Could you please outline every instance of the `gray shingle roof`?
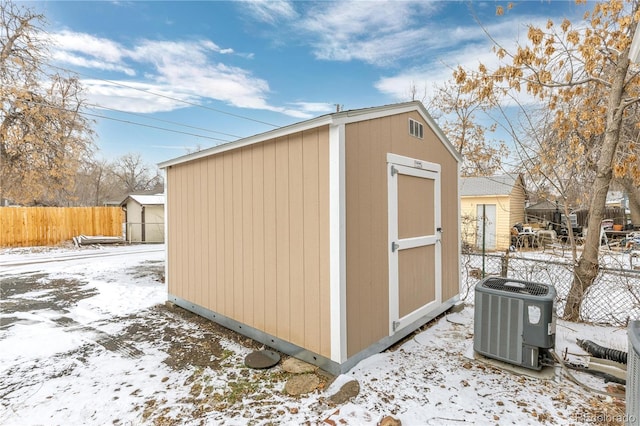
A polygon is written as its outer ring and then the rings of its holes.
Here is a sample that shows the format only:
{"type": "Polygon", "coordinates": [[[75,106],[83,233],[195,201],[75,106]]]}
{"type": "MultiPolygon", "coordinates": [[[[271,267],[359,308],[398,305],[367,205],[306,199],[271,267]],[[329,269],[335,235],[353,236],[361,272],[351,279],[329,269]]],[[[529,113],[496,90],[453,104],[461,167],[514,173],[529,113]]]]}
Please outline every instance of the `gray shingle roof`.
{"type": "Polygon", "coordinates": [[[501,175],[499,176],[477,177],[472,177],[460,178],[460,196],[471,196],[510,195],[518,178],[518,175],[501,175]]]}
{"type": "Polygon", "coordinates": [[[537,203],[531,205],[527,207],[527,210],[542,210],[555,211],[557,207],[558,208],[562,210],[564,205],[560,204],[556,204],[555,202],[544,200],[537,203]]]}

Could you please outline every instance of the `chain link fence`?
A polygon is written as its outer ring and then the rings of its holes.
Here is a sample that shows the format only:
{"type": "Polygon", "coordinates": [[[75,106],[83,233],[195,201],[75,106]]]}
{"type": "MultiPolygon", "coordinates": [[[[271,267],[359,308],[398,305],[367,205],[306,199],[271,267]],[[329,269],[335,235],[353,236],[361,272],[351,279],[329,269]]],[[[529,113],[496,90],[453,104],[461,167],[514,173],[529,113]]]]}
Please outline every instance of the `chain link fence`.
{"type": "MultiPolygon", "coordinates": [[[[566,260],[549,260],[523,257],[507,253],[484,254],[463,253],[461,260],[461,299],[468,303],[474,303],[474,286],[485,276],[499,276],[554,285],[557,292],[556,306],[558,317],[562,316],[568,293],[573,280],[573,264],[566,260]]],[[[593,285],[586,291],[580,314],[581,321],[590,323],[620,326],[627,326],[629,320],[640,320],[640,270],[632,269],[631,259],[615,258],[606,262],[607,266],[602,267],[593,285]]]]}

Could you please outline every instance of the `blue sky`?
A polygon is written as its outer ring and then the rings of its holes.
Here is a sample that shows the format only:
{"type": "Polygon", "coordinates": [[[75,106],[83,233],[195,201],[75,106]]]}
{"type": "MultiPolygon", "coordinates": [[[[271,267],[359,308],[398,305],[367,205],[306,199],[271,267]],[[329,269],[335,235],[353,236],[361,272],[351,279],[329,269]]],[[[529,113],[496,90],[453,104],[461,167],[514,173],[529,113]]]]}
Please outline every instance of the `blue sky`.
{"type": "Polygon", "coordinates": [[[338,103],[348,110],[410,100],[409,89],[413,83],[421,92],[449,79],[454,66],[476,67],[479,62],[496,63],[488,39],[475,19],[479,18],[494,38],[509,46],[526,38],[526,24],[581,17],[586,8],[567,1],[534,1],[514,2],[514,8],[498,18],[495,7],[508,2],[381,1],[344,2],[276,1],[239,2],[211,1],[185,2],[160,1],[150,2],[136,1],[90,2],[60,1],[25,3],[47,16],[47,29],[54,43],[51,51],[55,65],[79,73],[95,124],[98,157],[111,159],[129,152],[141,154],[144,162],[155,163],[211,146],[332,112],[338,103]]]}

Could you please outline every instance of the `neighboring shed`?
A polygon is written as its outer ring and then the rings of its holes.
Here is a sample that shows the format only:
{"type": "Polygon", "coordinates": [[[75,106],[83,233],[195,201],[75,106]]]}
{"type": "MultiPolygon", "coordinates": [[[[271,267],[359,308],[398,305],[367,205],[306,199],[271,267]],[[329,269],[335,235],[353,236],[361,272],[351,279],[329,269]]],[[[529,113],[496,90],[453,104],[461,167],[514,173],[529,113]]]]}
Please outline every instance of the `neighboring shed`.
{"type": "Polygon", "coordinates": [[[547,222],[553,222],[557,213],[564,212],[564,206],[558,203],[546,200],[542,200],[534,204],[529,205],[526,209],[526,216],[525,221],[530,222],[538,222],[542,223],[547,222]]]}
{"type": "Polygon", "coordinates": [[[274,348],[335,373],[344,372],[364,358],[384,349],[451,307],[459,298],[460,244],[458,182],[459,156],[419,101],[330,114],[171,160],[159,165],[166,171],[167,219],[167,280],[170,301],[274,348]]]}
{"type": "Polygon", "coordinates": [[[125,210],[126,218],[126,222],[125,235],[126,241],[133,243],[163,243],[165,240],[165,228],[164,224],[165,210],[165,194],[143,195],[130,194],[119,205],[125,210]]]}
{"type": "Polygon", "coordinates": [[[560,225],[561,221],[562,221],[561,216],[564,212],[564,205],[560,204],[556,201],[555,202],[544,200],[529,206],[525,208],[526,216],[525,221],[529,223],[539,223],[546,227],[550,225],[560,225]]]}
{"type": "Polygon", "coordinates": [[[468,177],[460,179],[460,191],[462,218],[462,238],[468,244],[480,249],[484,246],[485,250],[506,250],[510,245],[510,231],[514,224],[525,222],[525,209],[526,191],[523,178],[518,174],[485,177],[468,177]],[[483,217],[486,219],[483,224],[483,217]]]}

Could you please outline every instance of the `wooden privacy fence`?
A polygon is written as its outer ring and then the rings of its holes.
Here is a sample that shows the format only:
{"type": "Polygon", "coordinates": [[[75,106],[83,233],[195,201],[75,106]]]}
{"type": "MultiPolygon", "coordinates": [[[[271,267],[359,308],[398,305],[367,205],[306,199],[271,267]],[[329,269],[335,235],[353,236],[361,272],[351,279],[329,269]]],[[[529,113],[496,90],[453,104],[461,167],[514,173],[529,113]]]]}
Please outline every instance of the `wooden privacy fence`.
{"type": "Polygon", "coordinates": [[[65,240],[70,240],[75,236],[81,235],[122,236],[124,217],[124,213],[120,207],[0,207],[0,247],[31,246],[56,245],[65,240]]]}

